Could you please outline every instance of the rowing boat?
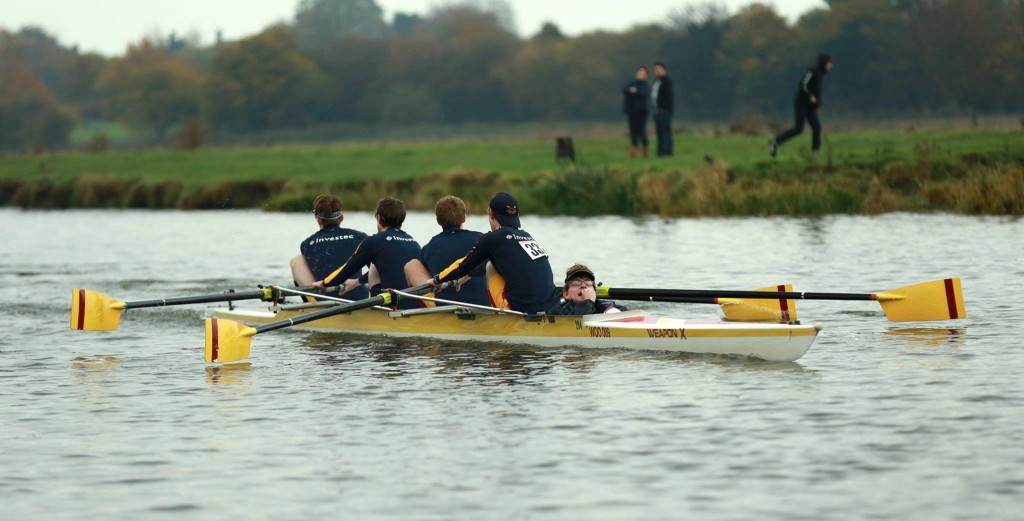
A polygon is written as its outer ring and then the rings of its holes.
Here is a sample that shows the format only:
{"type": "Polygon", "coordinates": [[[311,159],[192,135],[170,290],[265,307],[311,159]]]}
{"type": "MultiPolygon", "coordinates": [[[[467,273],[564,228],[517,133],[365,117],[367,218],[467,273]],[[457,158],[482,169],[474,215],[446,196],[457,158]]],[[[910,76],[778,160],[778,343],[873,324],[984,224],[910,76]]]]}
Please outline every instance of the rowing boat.
{"type": "MultiPolygon", "coordinates": [[[[687,320],[650,315],[641,310],[597,315],[572,316],[524,315],[484,312],[460,306],[440,306],[404,311],[361,309],[308,322],[299,327],[310,330],[380,337],[423,338],[450,341],[513,344],[546,347],[619,348],[657,350],[754,358],[769,361],[794,361],[804,355],[816,339],[821,326],[687,320]]],[[[234,321],[250,326],[258,326],[296,318],[315,311],[318,307],[297,306],[273,306],[268,309],[223,309],[213,312],[217,319],[234,321]]]]}

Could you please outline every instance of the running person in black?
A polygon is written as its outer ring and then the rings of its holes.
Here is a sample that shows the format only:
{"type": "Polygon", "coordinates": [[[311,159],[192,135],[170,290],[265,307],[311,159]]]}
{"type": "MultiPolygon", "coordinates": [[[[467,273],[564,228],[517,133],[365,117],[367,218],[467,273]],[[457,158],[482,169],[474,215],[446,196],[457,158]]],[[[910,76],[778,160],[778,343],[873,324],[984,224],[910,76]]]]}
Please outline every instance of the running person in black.
{"type": "MultiPolygon", "coordinates": [[[[422,249],[419,258],[409,261],[405,267],[409,287],[417,286],[430,281],[433,272],[442,270],[465,256],[482,235],[480,232],[463,229],[467,214],[465,202],[457,197],[449,195],[441,198],[435,205],[436,222],[442,227],[442,232],[434,236],[422,249]]],[[[448,288],[433,296],[438,298],[486,306],[491,305],[485,275],[485,267],[482,263],[470,275],[470,279],[459,288],[448,288]]]]}
{"type": "MultiPolygon", "coordinates": [[[[392,198],[384,198],[378,201],[376,212],[378,233],[365,239],[343,265],[335,270],[326,277],[317,286],[329,286],[336,281],[345,281],[346,288],[350,288],[351,277],[367,266],[373,265],[369,273],[370,295],[375,296],[388,289],[407,289],[404,267],[409,261],[418,257],[420,253],[420,246],[415,240],[400,228],[406,218],[406,211],[402,201],[392,198]]],[[[411,299],[399,300],[399,309],[408,309],[418,307],[418,301],[411,299]]]]}
{"type": "MultiPolygon", "coordinates": [[[[300,246],[301,254],[293,258],[290,263],[294,282],[300,286],[312,285],[315,281],[322,280],[330,274],[338,259],[346,259],[350,257],[362,241],[367,238],[366,234],[356,230],[339,227],[344,218],[340,199],[333,195],[325,194],[317,197],[314,202],[314,214],[320,229],[302,242],[300,246]]],[[[360,300],[368,297],[368,290],[361,282],[345,293],[345,299],[360,300]]],[[[339,292],[333,292],[331,296],[337,296],[339,292]]]]}
{"type": "Polygon", "coordinates": [[[820,149],[821,139],[821,127],[818,115],[818,110],[821,105],[822,89],[824,77],[833,69],[833,61],[830,55],[820,53],[816,66],[809,68],[800,80],[794,102],[795,126],[777,136],[769,142],[769,152],[772,157],[776,156],[778,147],[788,140],[802,133],[805,119],[810,125],[812,130],[812,150],[816,151],[820,149]]]}
{"type": "Polygon", "coordinates": [[[505,287],[503,293],[510,309],[527,313],[544,313],[559,303],[559,294],[553,283],[553,276],[546,252],[529,233],[521,229],[518,201],[512,196],[502,191],[491,198],[488,213],[491,231],[483,235],[465,257],[433,277],[433,282],[436,286],[443,282],[460,279],[472,273],[474,269],[489,260],[497,274],[504,279],[505,287]]]}

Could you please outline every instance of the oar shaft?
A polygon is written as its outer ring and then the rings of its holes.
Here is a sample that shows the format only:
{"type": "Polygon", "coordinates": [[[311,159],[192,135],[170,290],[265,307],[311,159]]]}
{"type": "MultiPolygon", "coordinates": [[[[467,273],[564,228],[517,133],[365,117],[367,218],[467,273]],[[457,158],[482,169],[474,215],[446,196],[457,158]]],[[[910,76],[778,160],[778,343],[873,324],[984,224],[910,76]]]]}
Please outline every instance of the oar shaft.
{"type": "Polygon", "coordinates": [[[391,300],[383,296],[379,296],[369,299],[355,302],[347,304],[343,304],[318,311],[264,325],[257,326],[255,334],[258,334],[313,321],[348,312],[375,306],[388,304],[391,300]]]}
{"type": "MultiPolygon", "coordinates": [[[[238,292],[212,294],[196,296],[126,302],[125,309],[132,309],[178,305],[247,300],[272,300],[280,295],[279,289],[270,286],[257,290],[238,292]]],[[[315,287],[307,286],[305,287],[289,288],[307,292],[319,291],[315,287]]],[[[329,287],[324,292],[334,292],[338,287],[329,287]]]]}
{"type": "MultiPolygon", "coordinates": [[[[254,335],[305,323],[349,312],[381,305],[387,305],[400,300],[402,296],[394,296],[390,293],[383,293],[376,297],[344,304],[314,312],[256,327],[254,335]]],[[[426,284],[405,290],[403,292],[417,295],[427,293],[434,289],[430,284],[426,284]]],[[[446,283],[440,286],[442,290],[453,283],[446,283]]]]}
{"type": "Polygon", "coordinates": [[[750,299],[769,299],[834,300],[869,301],[877,299],[875,294],[846,293],[781,292],[747,291],[715,290],[656,289],[630,288],[598,288],[607,290],[607,298],[627,300],[659,300],[663,298],[727,298],[750,299]]]}

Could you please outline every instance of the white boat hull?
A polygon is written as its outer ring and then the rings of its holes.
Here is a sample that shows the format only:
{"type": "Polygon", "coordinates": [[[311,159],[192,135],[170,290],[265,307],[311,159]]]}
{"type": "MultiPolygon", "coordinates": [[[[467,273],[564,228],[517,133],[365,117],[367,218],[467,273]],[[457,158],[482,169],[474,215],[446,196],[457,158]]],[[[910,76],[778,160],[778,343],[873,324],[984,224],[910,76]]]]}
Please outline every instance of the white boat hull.
{"type": "MultiPolygon", "coordinates": [[[[435,313],[400,316],[380,310],[360,310],[307,323],[297,327],[308,330],[399,338],[418,337],[450,341],[500,343],[549,347],[618,348],[656,350],[755,358],[770,361],[794,361],[804,355],[813,343],[820,328],[815,326],[799,325],[698,321],[651,316],[639,311],[599,315],[527,317],[503,314],[444,311],[440,309],[435,313]]],[[[316,310],[305,309],[273,311],[236,309],[215,311],[216,317],[255,326],[293,317],[316,310]]]]}

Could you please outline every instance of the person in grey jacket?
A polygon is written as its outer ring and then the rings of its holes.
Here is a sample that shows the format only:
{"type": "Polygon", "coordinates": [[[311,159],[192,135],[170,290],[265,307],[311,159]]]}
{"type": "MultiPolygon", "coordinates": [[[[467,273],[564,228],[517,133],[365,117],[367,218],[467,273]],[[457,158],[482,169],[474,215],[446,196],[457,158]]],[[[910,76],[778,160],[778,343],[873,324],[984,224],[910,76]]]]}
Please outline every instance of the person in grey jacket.
{"type": "Polygon", "coordinates": [[[655,110],[654,119],[657,143],[657,157],[673,156],[673,138],[671,124],[674,108],[674,85],[672,79],[668,74],[666,66],[661,62],[655,62],[654,67],[655,80],[652,87],[652,98],[654,102],[655,110]]]}

